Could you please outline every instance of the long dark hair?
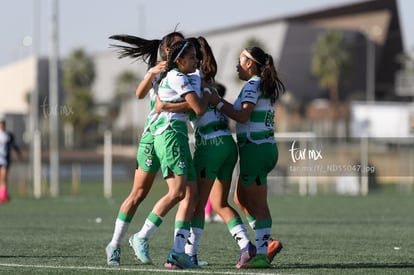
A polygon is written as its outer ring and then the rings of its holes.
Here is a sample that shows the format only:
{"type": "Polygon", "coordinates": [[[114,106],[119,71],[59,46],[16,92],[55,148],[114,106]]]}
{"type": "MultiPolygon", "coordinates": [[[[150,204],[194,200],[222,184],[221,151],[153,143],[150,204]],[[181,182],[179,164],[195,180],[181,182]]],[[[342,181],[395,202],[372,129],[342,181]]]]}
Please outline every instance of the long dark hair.
{"type": "Polygon", "coordinates": [[[202,54],[201,71],[203,72],[204,80],[208,82],[213,82],[215,77],[217,73],[217,63],[212,50],[206,39],[202,36],[199,36],[198,39],[200,46],[200,50],[202,54]]]}
{"type": "Polygon", "coordinates": [[[184,36],[181,32],[175,31],[166,35],[161,39],[156,39],[150,40],[139,37],[124,34],[114,35],[110,36],[109,39],[117,40],[131,45],[129,46],[113,44],[110,44],[111,47],[117,48],[118,56],[120,58],[128,57],[136,59],[140,59],[148,65],[148,69],[155,66],[157,63],[158,51],[162,61],[167,59],[164,49],[170,47],[177,36],[183,38],[184,40],[184,36]]]}
{"type": "Polygon", "coordinates": [[[275,68],[272,56],[264,52],[261,48],[257,47],[251,47],[244,49],[253,57],[252,61],[256,64],[256,66],[261,78],[260,87],[263,92],[265,97],[270,98],[272,105],[277,100],[281,93],[284,93],[286,89],[282,81],[281,81],[275,68]]]}
{"type": "Polygon", "coordinates": [[[194,46],[196,50],[196,55],[199,62],[199,67],[201,72],[203,76],[203,80],[207,82],[213,82],[217,72],[217,64],[212,50],[210,46],[205,38],[201,36],[197,37],[191,37],[186,39],[191,42],[194,46]]]}

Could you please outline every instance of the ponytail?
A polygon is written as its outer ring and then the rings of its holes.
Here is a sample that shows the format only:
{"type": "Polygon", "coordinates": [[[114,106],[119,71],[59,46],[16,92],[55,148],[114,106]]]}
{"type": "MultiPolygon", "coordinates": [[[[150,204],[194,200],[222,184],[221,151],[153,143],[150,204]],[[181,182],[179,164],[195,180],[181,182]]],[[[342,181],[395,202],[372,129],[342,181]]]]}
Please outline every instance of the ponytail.
{"type": "Polygon", "coordinates": [[[129,58],[140,59],[148,65],[148,69],[152,68],[157,64],[158,60],[157,56],[158,51],[162,60],[166,60],[168,56],[165,56],[165,48],[171,46],[175,40],[176,37],[180,37],[184,40],[184,35],[178,31],[174,31],[164,36],[161,40],[157,39],[149,40],[142,38],[130,35],[120,34],[122,35],[113,35],[108,38],[126,43],[131,45],[130,46],[120,45],[111,44],[110,46],[116,48],[118,53],[118,58],[131,57],[129,58]]]}
{"type": "Polygon", "coordinates": [[[265,97],[270,99],[270,100],[273,105],[278,98],[279,98],[280,94],[285,92],[285,87],[282,81],[281,81],[275,68],[272,56],[264,52],[261,48],[257,47],[251,47],[244,50],[252,57],[247,56],[252,59],[256,65],[256,66],[261,78],[260,87],[265,97]]]}
{"type": "Polygon", "coordinates": [[[131,57],[129,58],[140,59],[145,63],[148,64],[148,69],[156,65],[157,63],[157,56],[159,45],[160,47],[161,40],[158,39],[150,40],[130,35],[113,35],[108,38],[111,39],[116,40],[132,45],[128,46],[112,44],[110,46],[118,49],[118,58],[131,57]]]}

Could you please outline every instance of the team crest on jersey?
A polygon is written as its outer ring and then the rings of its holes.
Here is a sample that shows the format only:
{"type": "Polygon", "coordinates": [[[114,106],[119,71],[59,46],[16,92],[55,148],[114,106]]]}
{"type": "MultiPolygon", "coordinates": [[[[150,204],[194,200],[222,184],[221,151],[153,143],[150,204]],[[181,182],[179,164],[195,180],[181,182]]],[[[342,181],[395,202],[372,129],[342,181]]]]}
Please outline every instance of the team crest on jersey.
{"type": "Polygon", "coordinates": [[[146,166],[151,167],[153,163],[152,157],[150,155],[146,160],[145,162],[146,166]]]}
{"type": "Polygon", "coordinates": [[[244,98],[249,99],[254,99],[255,97],[256,91],[254,90],[245,90],[244,94],[244,98]]]}
{"type": "Polygon", "coordinates": [[[190,85],[190,81],[187,79],[186,78],[184,82],[181,86],[181,89],[183,89],[188,86],[190,85]]]}
{"type": "Polygon", "coordinates": [[[185,162],[184,160],[180,160],[178,166],[180,167],[178,168],[184,169],[186,167],[185,162]]]}

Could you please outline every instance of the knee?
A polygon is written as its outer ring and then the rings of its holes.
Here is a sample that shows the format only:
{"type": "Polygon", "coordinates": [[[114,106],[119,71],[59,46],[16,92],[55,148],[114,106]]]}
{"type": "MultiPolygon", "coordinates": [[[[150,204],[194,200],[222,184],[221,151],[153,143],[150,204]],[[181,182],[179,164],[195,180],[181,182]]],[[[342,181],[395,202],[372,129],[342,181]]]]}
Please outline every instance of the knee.
{"type": "Polygon", "coordinates": [[[213,209],[215,212],[219,212],[222,209],[230,205],[228,203],[227,201],[220,200],[222,199],[217,199],[213,197],[210,198],[211,205],[213,209]]]}
{"type": "Polygon", "coordinates": [[[176,193],[175,196],[180,202],[182,200],[185,199],[186,196],[186,192],[184,191],[180,191],[176,193]]]}
{"type": "Polygon", "coordinates": [[[168,194],[172,201],[177,202],[178,202],[184,199],[185,197],[185,190],[170,190],[168,193],[168,194]]]}
{"type": "Polygon", "coordinates": [[[129,195],[129,199],[133,202],[133,204],[137,205],[141,203],[146,197],[148,193],[144,190],[140,189],[133,192],[129,195]]]}
{"type": "Polygon", "coordinates": [[[200,198],[198,192],[191,192],[190,196],[190,200],[192,204],[193,206],[194,204],[194,206],[198,204],[200,198]]]}

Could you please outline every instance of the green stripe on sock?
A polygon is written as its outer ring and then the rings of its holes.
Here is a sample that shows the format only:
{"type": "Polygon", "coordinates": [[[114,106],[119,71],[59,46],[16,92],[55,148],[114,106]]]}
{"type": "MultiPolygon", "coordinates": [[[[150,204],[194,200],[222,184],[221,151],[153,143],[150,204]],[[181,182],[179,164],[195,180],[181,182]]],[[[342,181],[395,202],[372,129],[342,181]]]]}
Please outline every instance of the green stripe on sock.
{"type": "Polygon", "coordinates": [[[128,215],[127,213],[119,212],[117,218],[125,222],[126,222],[130,223],[133,217],[132,215],[128,215]]]}
{"type": "Polygon", "coordinates": [[[204,229],[205,225],[205,220],[194,218],[191,221],[191,227],[196,228],[204,229]]]}
{"type": "Polygon", "coordinates": [[[259,220],[261,221],[256,221],[256,226],[255,224],[256,229],[271,228],[272,224],[272,220],[270,217],[269,219],[259,220]]]}
{"type": "Polygon", "coordinates": [[[248,215],[250,216],[246,216],[246,218],[248,222],[252,222],[256,220],[254,216],[252,215],[248,215]]]}
{"type": "Polygon", "coordinates": [[[238,225],[242,224],[242,221],[240,217],[238,216],[230,220],[227,224],[228,230],[230,230],[234,227],[238,225]]]}
{"type": "Polygon", "coordinates": [[[178,229],[183,229],[190,230],[190,223],[186,221],[176,221],[175,224],[175,228],[178,229]]]}
{"type": "Polygon", "coordinates": [[[162,218],[155,214],[156,213],[151,212],[148,216],[147,219],[151,221],[152,223],[158,227],[160,226],[163,221],[162,218]]]}

